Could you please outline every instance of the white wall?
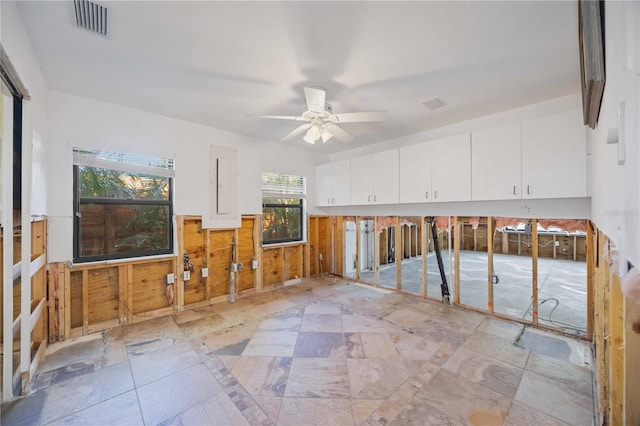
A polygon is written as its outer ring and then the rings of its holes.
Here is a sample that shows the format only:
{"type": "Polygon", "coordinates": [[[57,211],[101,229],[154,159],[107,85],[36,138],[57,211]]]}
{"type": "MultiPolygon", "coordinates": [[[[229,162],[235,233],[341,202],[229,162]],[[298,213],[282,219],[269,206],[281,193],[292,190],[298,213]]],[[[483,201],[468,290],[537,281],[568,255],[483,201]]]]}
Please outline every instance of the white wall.
{"type": "Polygon", "coordinates": [[[640,262],[640,151],[638,147],[640,136],[639,104],[640,94],[640,4],[636,2],[605,2],[605,24],[606,84],[597,129],[588,131],[593,151],[591,192],[592,196],[592,218],[596,225],[612,239],[621,251],[622,256],[638,266],[640,262]],[[626,135],[625,158],[625,165],[618,165],[618,144],[607,144],[607,132],[618,127],[618,110],[621,102],[625,103],[626,115],[626,124],[624,131],[626,135]]]}
{"type": "Polygon", "coordinates": [[[47,103],[48,89],[37,59],[32,48],[20,15],[14,3],[4,1],[0,3],[0,40],[8,56],[31,97],[31,103],[33,130],[32,192],[31,211],[33,215],[46,215],[47,191],[46,167],[45,160],[47,153],[46,149],[48,142],[47,115],[46,105],[47,103]]]}
{"type": "Polygon", "coordinates": [[[304,175],[308,177],[308,210],[313,213],[313,165],[328,161],[327,157],[295,146],[263,140],[256,140],[240,135],[188,122],[72,95],[51,91],[49,95],[49,118],[50,141],[47,161],[50,166],[49,180],[56,183],[49,189],[49,261],[66,261],[72,259],[73,201],[72,162],[72,147],[78,147],[150,155],[175,157],[175,215],[208,215],[209,146],[214,145],[235,147],[238,152],[238,176],[239,207],[242,214],[261,214],[261,171],[270,171],[304,175]]]}

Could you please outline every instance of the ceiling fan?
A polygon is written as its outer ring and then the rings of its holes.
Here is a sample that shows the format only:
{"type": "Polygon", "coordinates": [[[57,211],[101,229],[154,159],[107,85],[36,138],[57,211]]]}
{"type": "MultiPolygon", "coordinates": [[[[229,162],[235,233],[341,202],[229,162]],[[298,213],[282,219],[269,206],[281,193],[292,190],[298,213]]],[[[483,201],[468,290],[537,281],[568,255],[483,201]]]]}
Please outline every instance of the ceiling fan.
{"type": "Polygon", "coordinates": [[[321,138],[324,144],[333,137],[345,143],[352,141],[353,137],[336,124],[339,123],[367,122],[384,121],[387,119],[387,111],[363,112],[334,114],[332,110],[332,106],[326,102],[326,93],[324,89],[316,87],[305,87],[304,90],[307,107],[307,110],[299,116],[263,115],[257,116],[262,118],[303,121],[307,123],[301,125],[281,139],[281,141],[287,141],[307,131],[303,139],[308,143],[313,144],[321,138]]]}

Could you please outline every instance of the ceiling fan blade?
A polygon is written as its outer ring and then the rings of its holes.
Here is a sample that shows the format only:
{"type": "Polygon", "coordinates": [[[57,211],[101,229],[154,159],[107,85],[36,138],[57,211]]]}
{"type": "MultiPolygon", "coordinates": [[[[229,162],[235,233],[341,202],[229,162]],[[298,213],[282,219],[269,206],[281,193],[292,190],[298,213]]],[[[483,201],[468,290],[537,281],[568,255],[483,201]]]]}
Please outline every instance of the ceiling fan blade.
{"type": "Polygon", "coordinates": [[[303,124],[295,129],[291,132],[282,138],[281,141],[286,141],[291,139],[301,134],[307,130],[311,127],[311,123],[305,123],[307,124],[303,124]]]}
{"type": "Polygon", "coordinates": [[[257,118],[278,119],[285,120],[306,121],[310,121],[303,117],[297,116],[293,116],[273,115],[258,115],[257,118]]]}
{"type": "Polygon", "coordinates": [[[342,142],[346,143],[350,142],[355,138],[336,125],[332,123],[326,123],[325,126],[326,131],[327,131],[335,137],[342,142]]]}
{"type": "Polygon", "coordinates": [[[382,121],[386,121],[388,117],[388,113],[385,111],[377,111],[373,112],[362,112],[350,113],[332,114],[329,119],[335,123],[367,122],[382,121]]]}
{"type": "Polygon", "coordinates": [[[324,90],[310,87],[305,87],[304,89],[305,97],[307,105],[309,111],[321,113],[325,111],[326,92],[324,90]]]}

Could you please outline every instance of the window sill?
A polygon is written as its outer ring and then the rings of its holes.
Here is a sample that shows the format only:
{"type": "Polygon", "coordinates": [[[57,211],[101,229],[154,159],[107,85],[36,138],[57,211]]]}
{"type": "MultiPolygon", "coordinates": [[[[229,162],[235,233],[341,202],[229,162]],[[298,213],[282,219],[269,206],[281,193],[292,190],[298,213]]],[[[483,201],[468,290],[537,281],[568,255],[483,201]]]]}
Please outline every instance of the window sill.
{"type": "Polygon", "coordinates": [[[277,243],[272,243],[262,244],[262,248],[265,249],[277,248],[282,247],[301,245],[303,245],[307,244],[307,240],[302,240],[300,241],[287,242],[277,243]]]}
{"type": "Polygon", "coordinates": [[[79,268],[87,266],[89,267],[93,266],[106,265],[122,264],[131,263],[143,263],[148,261],[167,260],[176,258],[177,254],[167,254],[147,256],[132,257],[119,259],[104,260],[84,262],[80,262],[74,263],[73,261],[69,261],[70,268],[77,267],[79,268]]]}

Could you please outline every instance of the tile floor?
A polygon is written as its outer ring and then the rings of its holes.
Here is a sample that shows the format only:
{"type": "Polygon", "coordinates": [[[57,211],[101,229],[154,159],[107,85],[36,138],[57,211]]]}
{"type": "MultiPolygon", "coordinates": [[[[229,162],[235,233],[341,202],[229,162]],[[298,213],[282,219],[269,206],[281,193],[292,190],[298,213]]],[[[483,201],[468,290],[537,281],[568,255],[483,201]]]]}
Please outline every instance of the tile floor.
{"type": "MultiPolygon", "coordinates": [[[[221,303],[119,328],[50,346],[33,383],[31,394],[2,406],[2,425],[208,425],[385,425],[389,424],[558,425],[584,425],[593,424],[592,372],[589,363],[590,348],[586,343],[535,331],[541,339],[564,341],[560,358],[513,344],[523,331],[521,325],[406,295],[373,288],[342,279],[326,277],[238,299],[235,304],[221,303]]],[[[537,340],[527,328],[528,342],[537,340]]]]}

